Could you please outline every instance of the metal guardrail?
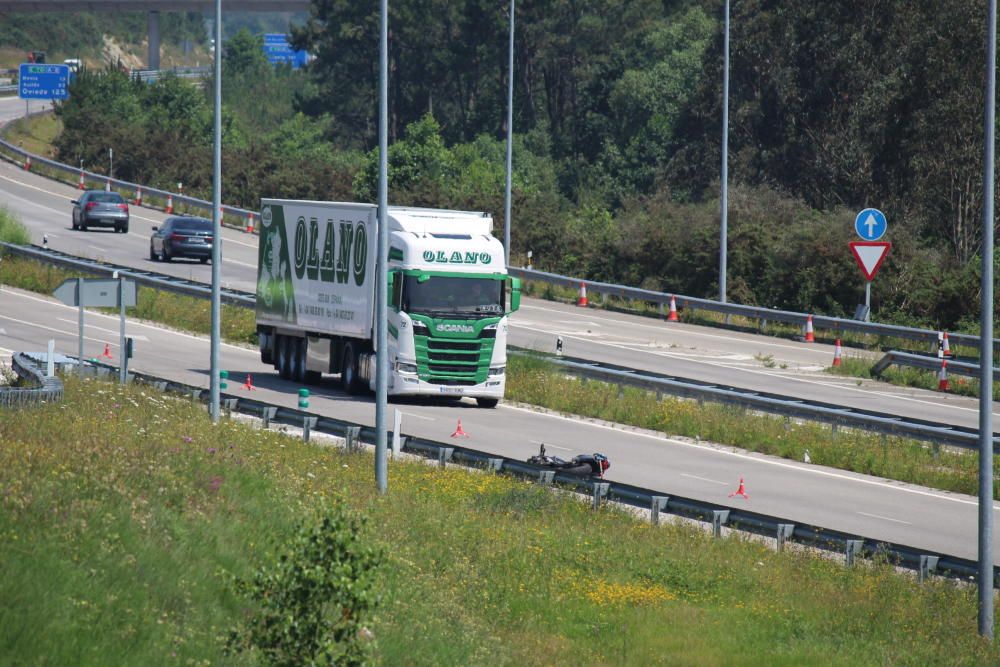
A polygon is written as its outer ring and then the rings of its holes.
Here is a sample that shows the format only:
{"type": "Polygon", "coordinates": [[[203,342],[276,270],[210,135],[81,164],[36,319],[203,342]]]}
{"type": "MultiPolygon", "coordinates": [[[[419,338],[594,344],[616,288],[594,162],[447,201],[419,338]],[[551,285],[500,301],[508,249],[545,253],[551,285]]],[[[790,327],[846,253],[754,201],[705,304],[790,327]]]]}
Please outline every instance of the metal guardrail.
{"type": "MultiPolygon", "coordinates": [[[[890,365],[906,366],[938,372],[942,366],[942,361],[947,361],[947,373],[976,378],[980,378],[980,365],[956,360],[949,357],[939,358],[893,350],[885,354],[871,369],[872,375],[881,375],[890,365]]],[[[994,367],[993,372],[994,379],[1000,380],[1000,368],[994,367]]]]}
{"type": "Polygon", "coordinates": [[[8,85],[0,85],[0,94],[18,93],[18,84],[10,84],[8,85]]]}
{"type": "MultiPolygon", "coordinates": [[[[732,316],[739,316],[758,320],[765,328],[767,322],[781,322],[804,327],[810,315],[816,330],[824,329],[838,333],[850,331],[864,334],[936,343],[943,332],[874,322],[865,322],[849,319],[722,302],[714,300],[629,287],[509,266],[508,272],[512,275],[527,280],[536,281],[572,289],[585,285],[588,292],[624,299],[654,304],[663,310],[674,298],[679,309],[702,310],[732,316]]],[[[979,336],[968,334],[948,332],[950,341],[956,345],[979,346],[979,336]]],[[[1000,347],[1000,339],[994,339],[995,348],[1000,347]]]]}
{"type": "Polygon", "coordinates": [[[61,400],[63,395],[63,382],[57,377],[46,377],[45,372],[39,367],[38,363],[23,353],[14,353],[12,357],[12,368],[16,374],[28,383],[34,385],[30,387],[14,387],[4,386],[0,387],[0,408],[20,407],[61,400]]]}
{"type": "Polygon", "coordinates": [[[177,67],[166,70],[133,70],[130,75],[146,83],[154,82],[163,76],[171,74],[180,78],[202,78],[208,76],[212,73],[213,68],[209,66],[202,67],[177,67]]]}
{"type": "MultiPolygon", "coordinates": [[[[978,449],[978,430],[872,411],[850,408],[822,402],[805,400],[709,383],[580,359],[550,358],[554,364],[581,376],[682,397],[734,405],[784,416],[865,429],[869,431],[969,449],[978,449]]],[[[56,251],[4,243],[0,247],[10,253],[101,276],[110,276],[116,271],[144,286],[198,298],[210,298],[210,286],[183,279],[70,256],[56,251]]],[[[255,308],[255,295],[237,290],[223,290],[222,302],[241,307],[255,308]]]]}
{"type": "MultiPolygon", "coordinates": [[[[115,265],[93,260],[78,258],[57,251],[39,248],[35,246],[23,246],[0,242],[0,248],[11,254],[57,265],[66,268],[99,276],[111,276],[115,273],[135,281],[139,285],[188,296],[207,299],[211,297],[211,287],[205,284],[165,275],[142,271],[134,268],[115,265]]],[[[255,305],[255,296],[241,291],[223,289],[219,291],[222,303],[253,309],[255,305]]]]}
{"type": "MultiPolygon", "coordinates": [[[[651,521],[657,524],[661,515],[668,514],[712,524],[717,537],[723,527],[776,539],[778,550],[788,541],[844,555],[849,566],[856,557],[883,557],[896,566],[917,571],[921,580],[930,574],[973,580],[978,574],[978,562],[950,555],[807,524],[799,524],[790,519],[758,513],[608,480],[581,479],[560,474],[551,475],[552,471],[488,452],[414,436],[404,436],[401,450],[445,464],[449,462],[511,475],[544,484],[554,482],[592,498],[595,509],[608,500],[650,511],[651,521]]],[[[357,433],[361,443],[374,447],[376,432],[372,427],[229,394],[222,394],[222,403],[227,413],[236,412],[262,418],[269,424],[280,424],[303,428],[303,439],[316,432],[351,440],[357,433]]],[[[209,390],[145,374],[129,372],[129,380],[143,382],[165,391],[179,392],[196,400],[208,403],[209,390]]],[[[106,375],[111,375],[114,367],[87,362],[106,375]]],[[[994,588],[1000,578],[1000,567],[994,566],[994,588]]]]}

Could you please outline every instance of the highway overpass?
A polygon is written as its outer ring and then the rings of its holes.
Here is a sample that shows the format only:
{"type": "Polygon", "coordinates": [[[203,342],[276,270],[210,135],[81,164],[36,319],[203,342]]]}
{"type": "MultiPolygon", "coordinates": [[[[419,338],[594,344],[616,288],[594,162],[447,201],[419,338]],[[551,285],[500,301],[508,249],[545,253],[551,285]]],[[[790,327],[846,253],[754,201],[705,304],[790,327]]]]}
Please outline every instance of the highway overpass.
{"type": "MultiPolygon", "coordinates": [[[[216,0],[0,0],[0,13],[55,12],[82,12],[86,11],[101,12],[148,11],[148,51],[147,68],[152,69],[160,69],[160,40],[159,15],[160,11],[181,12],[195,11],[200,12],[213,12],[216,0]]],[[[222,8],[226,11],[250,11],[254,12],[295,11],[307,11],[311,4],[309,0],[224,0],[222,8]]]]}

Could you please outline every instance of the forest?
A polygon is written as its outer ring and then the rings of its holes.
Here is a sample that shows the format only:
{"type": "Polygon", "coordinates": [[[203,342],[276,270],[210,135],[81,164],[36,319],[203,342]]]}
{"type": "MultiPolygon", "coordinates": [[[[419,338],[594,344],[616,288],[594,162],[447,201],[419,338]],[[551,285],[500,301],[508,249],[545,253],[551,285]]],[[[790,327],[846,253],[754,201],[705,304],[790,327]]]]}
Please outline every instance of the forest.
{"type": "MultiPolygon", "coordinates": [[[[819,4],[745,0],[731,6],[730,26],[728,299],[737,302],[848,316],[863,299],[864,281],[848,250],[856,212],[871,205],[887,213],[892,252],[872,286],[874,319],[934,327],[975,329],[978,311],[981,234],[986,0],[833,0],[819,4]]],[[[525,0],[517,3],[514,64],[512,262],[522,266],[530,249],[536,269],[697,296],[717,296],[723,61],[723,2],[694,0],[525,0]]],[[[332,0],[315,0],[309,16],[289,26],[292,43],[314,57],[303,71],[271,66],[262,55],[261,35],[244,28],[226,37],[223,56],[223,200],[252,208],[264,196],[373,201],[377,182],[378,7],[332,0]]],[[[389,63],[390,203],[490,211],[502,231],[509,3],[495,0],[397,0],[390,7],[389,63]]],[[[212,91],[169,77],[149,86],[112,71],[85,71],[56,110],[65,127],[55,146],[64,161],[101,171],[108,148],[114,147],[116,176],[164,187],[183,181],[186,192],[211,193],[212,91]]]]}

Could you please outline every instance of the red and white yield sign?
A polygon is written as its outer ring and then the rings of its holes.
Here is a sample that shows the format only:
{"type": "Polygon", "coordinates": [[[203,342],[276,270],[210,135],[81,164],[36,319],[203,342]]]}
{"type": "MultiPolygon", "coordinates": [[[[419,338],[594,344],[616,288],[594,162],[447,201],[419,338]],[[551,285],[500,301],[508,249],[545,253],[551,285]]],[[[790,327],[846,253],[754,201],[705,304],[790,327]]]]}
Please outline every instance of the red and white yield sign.
{"type": "Polygon", "coordinates": [[[872,281],[876,275],[891,247],[891,243],[887,242],[869,242],[850,242],[849,245],[856,261],[868,281],[872,281]]]}

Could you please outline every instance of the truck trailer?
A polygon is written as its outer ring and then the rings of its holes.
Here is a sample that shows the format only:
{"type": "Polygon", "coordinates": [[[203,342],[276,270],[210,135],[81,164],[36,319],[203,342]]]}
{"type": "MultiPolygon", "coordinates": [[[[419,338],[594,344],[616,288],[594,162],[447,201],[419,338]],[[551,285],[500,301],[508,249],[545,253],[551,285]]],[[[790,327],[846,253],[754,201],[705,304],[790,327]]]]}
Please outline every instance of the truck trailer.
{"type": "MultiPolygon", "coordinates": [[[[398,396],[443,396],[475,398],[481,407],[495,407],[504,394],[508,314],[519,309],[520,281],[507,275],[503,245],[492,234],[492,218],[487,213],[390,206],[386,214],[389,231],[388,280],[388,394],[398,396]]],[[[282,378],[308,384],[318,382],[323,374],[339,374],[344,390],[352,394],[375,388],[375,333],[376,269],[378,218],[375,204],[263,199],[261,205],[256,308],[256,325],[262,362],[273,365],[282,378]]]]}

